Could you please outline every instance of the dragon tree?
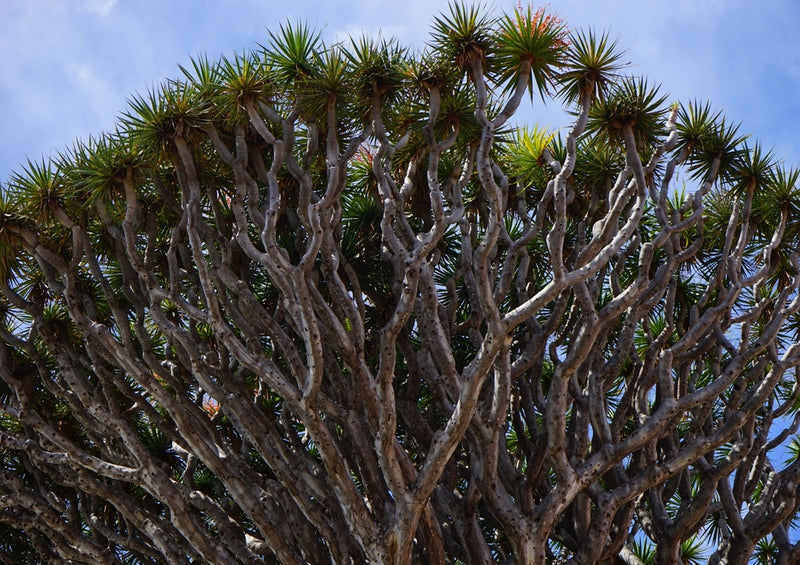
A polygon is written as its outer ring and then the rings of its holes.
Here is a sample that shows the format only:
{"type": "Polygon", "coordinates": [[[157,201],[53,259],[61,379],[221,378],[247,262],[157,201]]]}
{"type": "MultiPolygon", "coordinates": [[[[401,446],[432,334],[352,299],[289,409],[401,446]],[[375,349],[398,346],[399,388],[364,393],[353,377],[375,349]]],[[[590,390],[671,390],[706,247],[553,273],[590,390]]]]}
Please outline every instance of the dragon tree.
{"type": "Polygon", "coordinates": [[[433,20],[427,45],[411,49],[390,38],[363,36],[332,44],[306,24],[280,24],[252,52],[193,60],[170,80],[132,97],[115,130],[76,143],[50,159],[29,161],[0,188],[0,557],[3,563],[215,564],[306,563],[726,564],[799,562],[800,398],[800,205],[799,174],[706,102],[672,100],[659,85],[625,70],[619,46],[604,33],[572,29],[546,11],[522,8],[503,14],[478,6],[453,4],[433,20]],[[532,125],[544,102],[570,112],[562,129],[532,125]]]}

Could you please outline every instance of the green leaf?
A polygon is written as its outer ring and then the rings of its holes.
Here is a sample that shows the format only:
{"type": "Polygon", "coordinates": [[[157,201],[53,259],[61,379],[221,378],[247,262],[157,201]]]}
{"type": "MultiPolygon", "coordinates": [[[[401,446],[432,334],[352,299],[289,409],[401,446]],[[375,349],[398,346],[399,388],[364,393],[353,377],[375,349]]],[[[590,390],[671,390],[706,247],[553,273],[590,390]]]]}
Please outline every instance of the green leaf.
{"type": "Polygon", "coordinates": [[[67,196],[63,177],[58,170],[51,163],[44,160],[34,161],[28,160],[21,173],[13,173],[10,180],[10,188],[18,203],[28,216],[40,223],[45,223],[54,219],[54,209],[63,208],[67,196]]]}
{"type": "Polygon", "coordinates": [[[659,86],[651,87],[644,78],[628,78],[616,84],[607,96],[598,98],[590,109],[587,131],[602,133],[612,144],[619,144],[623,139],[623,133],[626,128],[631,128],[639,151],[643,152],[657,141],[658,137],[664,133],[663,119],[665,114],[664,103],[667,97],[659,92],[659,86]]]}
{"type": "Polygon", "coordinates": [[[315,54],[320,44],[320,37],[318,32],[311,30],[305,22],[297,24],[281,24],[277,33],[269,32],[271,43],[270,48],[265,50],[265,59],[273,70],[276,82],[282,86],[288,87],[313,75],[313,62],[315,58],[315,54]]]}
{"type": "Polygon", "coordinates": [[[689,167],[692,179],[705,179],[717,169],[719,178],[728,179],[740,157],[740,146],[747,137],[739,134],[739,124],[728,124],[721,112],[712,113],[708,102],[702,105],[692,101],[688,106],[681,106],[676,127],[679,139],[675,151],[687,150],[689,167]]]}
{"type": "Polygon", "coordinates": [[[145,148],[152,150],[157,154],[162,153],[170,141],[177,136],[191,138],[205,127],[209,120],[210,104],[190,82],[169,81],[156,88],[152,88],[144,95],[135,94],[129,100],[130,110],[124,113],[121,118],[122,123],[128,128],[129,134],[145,148]]]}
{"type": "Polygon", "coordinates": [[[578,31],[571,35],[567,42],[568,46],[564,60],[563,70],[558,76],[558,80],[561,85],[560,94],[567,103],[577,103],[586,95],[590,96],[591,101],[604,97],[613,83],[619,79],[619,72],[624,66],[620,61],[625,51],[620,51],[616,41],[611,41],[605,32],[598,37],[593,29],[587,32],[578,31]]]}
{"type": "Polygon", "coordinates": [[[431,34],[432,38],[430,45],[434,51],[453,64],[462,73],[469,72],[474,62],[479,61],[483,64],[484,72],[490,72],[489,57],[495,45],[493,25],[495,20],[485,13],[486,9],[482,4],[472,4],[468,6],[460,2],[449,3],[449,12],[435,17],[431,34]]]}
{"type": "Polygon", "coordinates": [[[566,29],[561,19],[547,13],[543,8],[533,11],[530,6],[526,9],[517,9],[512,16],[505,15],[500,21],[499,39],[494,63],[497,70],[497,81],[507,91],[513,88],[520,79],[524,63],[529,63],[532,80],[528,85],[528,90],[532,94],[534,84],[542,97],[549,91],[557,75],[557,69],[563,62],[563,56],[567,46],[566,29]]]}

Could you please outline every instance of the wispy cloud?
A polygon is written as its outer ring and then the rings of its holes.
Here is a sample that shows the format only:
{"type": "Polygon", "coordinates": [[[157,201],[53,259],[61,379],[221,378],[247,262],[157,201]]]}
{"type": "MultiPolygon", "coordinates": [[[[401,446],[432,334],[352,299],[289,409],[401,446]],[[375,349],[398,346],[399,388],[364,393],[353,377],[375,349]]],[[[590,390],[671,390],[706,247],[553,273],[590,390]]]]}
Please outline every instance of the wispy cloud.
{"type": "Polygon", "coordinates": [[[79,5],[87,12],[102,17],[107,17],[117,4],[119,0],[85,0],[79,5]]]}
{"type": "Polygon", "coordinates": [[[67,80],[72,90],[82,97],[85,102],[84,107],[90,112],[94,114],[99,122],[106,122],[110,126],[116,113],[120,110],[119,103],[127,93],[120,92],[119,89],[115,88],[108,78],[99,75],[97,69],[86,65],[70,64],[67,70],[67,80]]]}

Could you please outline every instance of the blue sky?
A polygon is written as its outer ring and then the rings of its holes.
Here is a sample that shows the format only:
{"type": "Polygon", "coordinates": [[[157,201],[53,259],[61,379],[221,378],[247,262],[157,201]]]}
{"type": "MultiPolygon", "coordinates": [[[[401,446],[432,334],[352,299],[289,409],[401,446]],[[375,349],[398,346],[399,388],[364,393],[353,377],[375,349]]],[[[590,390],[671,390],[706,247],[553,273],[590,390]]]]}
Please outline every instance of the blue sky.
{"type": "MultiPolygon", "coordinates": [[[[405,45],[422,46],[433,16],[447,8],[447,0],[292,0],[1,0],[0,9],[0,183],[28,157],[34,159],[53,154],[78,139],[113,128],[119,113],[125,110],[127,95],[179,74],[178,63],[186,64],[190,56],[205,53],[212,57],[256,47],[281,21],[302,19],[319,28],[328,41],[380,30],[384,36],[396,36],[405,45]]],[[[629,71],[661,84],[672,100],[710,100],[712,104],[792,165],[800,165],[800,35],[795,30],[800,17],[800,3],[795,0],[603,0],[550,0],[550,10],[560,15],[570,27],[606,30],[628,50],[629,71]]],[[[566,124],[561,115],[537,102],[527,117],[553,129],[566,124]]],[[[496,9],[512,10],[516,0],[494,0],[496,9]]]]}

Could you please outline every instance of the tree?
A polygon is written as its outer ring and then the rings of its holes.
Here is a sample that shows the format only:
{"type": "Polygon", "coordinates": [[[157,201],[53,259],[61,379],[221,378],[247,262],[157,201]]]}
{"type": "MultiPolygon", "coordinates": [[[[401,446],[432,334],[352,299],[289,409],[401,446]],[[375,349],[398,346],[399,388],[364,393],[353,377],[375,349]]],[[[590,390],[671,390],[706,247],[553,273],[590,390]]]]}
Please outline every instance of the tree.
{"type": "Polygon", "coordinates": [[[479,7],[455,4],[435,19],[427,49],[417,54],[388,39],[362,37],[331,46],[305,25],[280,25],[263,49],[213,61],[199,57],[176,79],[133,98],[116,131],[78,143],[50,161],[30,162],[3,187],[0,202],[0,557],[7,563],[627,563],[797,563],[800,557],[798,538],[800,303],[798,175],[705,103],[666,104],[666,95],[643,78],[625,76],[617,45],[604,34],[568,30],[559,19],[531,8],[496,16],[479,7]],[[574,112],[574,124],[562,134],[513,125],[521,104],[541,98],[560,102],[574,112]]]}

